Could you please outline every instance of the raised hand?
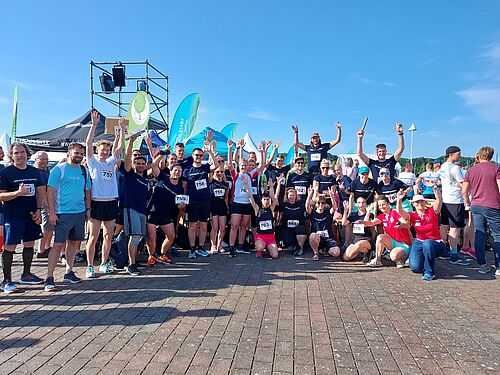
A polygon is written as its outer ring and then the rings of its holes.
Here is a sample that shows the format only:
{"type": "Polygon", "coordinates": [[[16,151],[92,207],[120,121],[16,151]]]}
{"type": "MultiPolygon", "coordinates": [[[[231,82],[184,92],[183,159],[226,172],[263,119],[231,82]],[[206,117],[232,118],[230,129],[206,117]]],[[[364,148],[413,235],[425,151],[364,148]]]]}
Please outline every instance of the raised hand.
{"type": "Polygon", "coordinates": [[[160,146],[157,146],[152,149],[152,157],[153,159],[158,156],[161,150],[160,146]]]}
{"type": "Polygon", "coordinates": [[[330,186],[332,187],[328,187],[328,192],[329,196],[333,199],[335,195],[336,191],[335,190],[335,186],[330,186]]]}
{"type": "Polygon", "coordinates": [[[395,127],[395,128],[398,133],[402,133],[403,131],[403,125],[401,123],[397,123],[395,127]]]}
{"type": "Polygon", "coordinates": [[[278,176],[277,175],[277,180],[278,184],[282,184],[281,183],[285,178],[284,174],[283,173],[281,174],[278,176]]]}
{"type": "Polygon", "coordinates": [[[357,133],[358,138],[362,139],[364,135],[364,130],[359,130],[357,133]]]}
{"type": "Polygon", "coordinates": [[[314,191],[313,187],[311,186],[309,186],[307,190],[308,191],[308,195],[312,195],[314,191]]]}
{"type": "Polygon", "coordinates": [[[93,110],[91,113],[91,117],[92,125],[94,125],[94,126],[98,124],[100,120],[100,116],[99,112],[96,111],[98,110],[93,110]]]}
{"type": "Polygon", "coordinates": [[[402,201],[403,200],[405,199],[406,195],[406,193],[402,190],[404,189],[400,189],[397,193],[397,199],[402,201]]]}
{"type": "Polygon", "coordinates": [[[258,146],[258,150],[261,151],[265,151],[266,143],[263,139],[259,144],[258,146]]]}
{"type": "Polygon", "coordinates": [[[299,129],[298,126],[299,125],[292,124],[292,126],[291,126],[293,131],[296,133],[297,133],[299,129]]]}
{"type": "Polygon", "coordinates": [[[268,140],[270,141],[265,142],[265,150],[267,151],[272,144],[273,143],[272,140],[268,140]]]}
{"type": "Polygon", "coordinates": [[[208,152],[210,149],[210,142],[207,140],[205,140],[203,146],[202,150],[204,151],[202,152],[208,152]]]}
{"type": "Polygon", "coordinates": [[[120,117],[118,121],[118,125],[119,125],[122,131],[122,134],[124,134],[126,126],[127,126],[127,121],[123,116],[121,117],[120,117]]]}
{"type": "Polygon", "coordinates": [[[341,124],[338,120],[335,124],[335,125],[337,129],[341,129],[341,124]]]}
{"type": "Polygon", "coordinates": [[[148,146],[152,146],[152,139],[149,133],[148,132],[144,138],[145,141],[148,146]]]}
{"type": "Polygon", "coordinates": [[[274,147],[276,149],[278,149],[280,147],[281,143],[279,140],[275,142],[274,147]]]}
{"type": "Polygon", "coordinates": [[[227,143],[228,148],[232,148],[233,146],[234,145],[232,140],[230,138],[229,140],[228,138],[227,143]]]}
{"type": "Polygon", "coordinates": [[[211,142],[213,138],[213,134],[212,130],[209,130],[206,135],[206,140],[210,142],[211,142]]]}
{"type": "Polygon", "coordinates": [[[349,201],[348,202],[347,200],[342,202],[343,204],[344,209],[347,210],[349,209],[349,201]]]}
{"type": "Polygon", "coordinates": [[[212,151],[213,150],[217,149],[216,148],[217,143],[216,142],[214,139],[211,144],[212,151]]]}

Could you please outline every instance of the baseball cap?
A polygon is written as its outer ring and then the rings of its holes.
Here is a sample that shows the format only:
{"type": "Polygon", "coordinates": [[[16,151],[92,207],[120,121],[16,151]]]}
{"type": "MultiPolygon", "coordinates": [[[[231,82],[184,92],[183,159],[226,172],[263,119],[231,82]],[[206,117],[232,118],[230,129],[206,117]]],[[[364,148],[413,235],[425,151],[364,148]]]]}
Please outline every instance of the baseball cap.
{"type": "Polygon", "coordinates": [[[328,167],[330,166],[330,164],[329,160],[325,159],[323,159],[320,164],[321,167],[325,166],[328,167]]]}
{"type": "Polygon", "coordinates": [[[458,146],[450,146],[446,148],[445,154],[448,155],[458,152],[462,151],[461,150],[458,146]]]}
{"type": "Polygon", "coordinates": [[[442,164],[442,163],[441,159],[435,159],[434,161],[433,159],[433,164],[438,164],[436,163],[442,164]]]}
{"type": "Polygon", "coordinates": [[[424,195],[422,195],[416,194],[418,195],[414,195],[411,201],[414,202],[421,201],[425,201],[426,199],[422,196],[424,195]]]}
{"type": "Polygon", "coordinates": [[[370,171],[368,167],[364,166],[363,166],[359,168],[358,173],[360,174],[365,173],[369,173],[370,171]]]}
{"type": "Polygon", "coordinates": [[[319,133],[315,132],[314,131],[311,135],[311,139],[312,138],[316,136],[319,137],[319,133]]]}

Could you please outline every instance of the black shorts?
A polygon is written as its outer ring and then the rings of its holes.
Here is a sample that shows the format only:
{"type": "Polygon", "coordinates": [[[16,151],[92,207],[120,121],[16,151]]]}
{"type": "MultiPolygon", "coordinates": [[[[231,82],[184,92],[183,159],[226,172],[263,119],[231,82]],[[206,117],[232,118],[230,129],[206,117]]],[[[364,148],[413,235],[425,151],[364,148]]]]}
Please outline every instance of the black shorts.
{"type": "Polygon", "coordinates": [[[95,220],[106,221],[116,220],[118,213],[118,205],[117,200],[105,201],[99,201],[91,200],[91,208],[90,217],[95,220]]]}
{"type": "Polygon", "coordinates": [[[250,203],[246,204],[239,203],[235,202],[234,201],[231,205],[231,214],[251,215],[254,213],[254,209],[250,203]]]}
{"type": "Polygon", "coordinates": [[[160,226],[168,225],[173,223],[172,219],[170,215],[160,215],[156,212],[152,212],[148,214],[147,218],[147,222],[148,224],[152,224],[160,226]]]}
{"type": "Polygon", "coordinates": [[[226,205],[225,200],[221,199],[212,199],[211,202],[211,215],[214,216],[226,216],[228,211],[228,209],[226,205]]]}
{"type": "Polygon", "coordinates": [[[338,246],[335,240],[331,238],[321,237],[320,240],[319,247],[324,249],[328,250],[331,248],[336,247],[338,246]]]}
{"type": "Polygon", "coordinates": [[[448,225],[452,228],[462,228],[466,225],[464,224],[465,216],[465,208],[464,204],[455,204],[443,203],[441,211],[441,225],[448,225]]]}
{"type": "Polygon", "coordinates": [[[369,236],[359,235],[355,234],[353,238],[352,243],[353,244],[362,240],[365,240],[369,242],[373,251],[375,243],[373,237],[369,236]]]}
{"type": "Polygon", "coordinates": [[[187,208],[187,216],[188,214],[187,221],[190,222],[208,222],[210,218],[210,213],[211,203],[210,199],[200,199],[196,200],[192,199],[189,204],[187,208]]]}
{"type": "Polygon", "coordinates": [[[281,234],[281,238],[285,246],[289,246],[295,244],[296,242],[296,236],[299,235],[306,235],[306,230],[305,225],[298,225],[298,226],[290,228],[285,226],[282,226],[281,234]]]}

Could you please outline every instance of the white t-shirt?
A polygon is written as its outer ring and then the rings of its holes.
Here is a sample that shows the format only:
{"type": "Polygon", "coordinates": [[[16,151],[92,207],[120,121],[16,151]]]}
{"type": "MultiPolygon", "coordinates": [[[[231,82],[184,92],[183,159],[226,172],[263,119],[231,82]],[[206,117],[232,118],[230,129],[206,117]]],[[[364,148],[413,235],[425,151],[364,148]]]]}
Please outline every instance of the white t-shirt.
{"type": "Polygon", "coordinates": [[[461,192],[461,184],[464,180],[460,167],[450,162],[446,162],[441,165],[441,168],[439,174],[441,180],[443,203],[454,204],[463,204],[464,202],[461,192]]]}
{"type": "Polygon", "coordinates": [[[413,186],[415,184],[416,178],[415,174],[411,172],[400,172],[398,176],[398,179],[402,181],[405,184],[409,186],[413,186]]]}
{"type": "Polygon", "coordinates": [[[114,155],[107,158],[105,162],[99,161],[93,156],[87,160],[89,172],[92,179],[92,199],[110,199],[118,197],[118,187],[115,166],[117,161],[114,155]]]}

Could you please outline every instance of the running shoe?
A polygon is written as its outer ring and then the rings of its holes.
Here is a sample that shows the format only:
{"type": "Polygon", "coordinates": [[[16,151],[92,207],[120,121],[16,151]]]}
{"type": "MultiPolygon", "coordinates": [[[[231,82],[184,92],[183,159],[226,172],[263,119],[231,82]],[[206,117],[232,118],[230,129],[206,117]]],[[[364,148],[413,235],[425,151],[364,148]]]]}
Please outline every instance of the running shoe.
{"type": "Polygon", "coordinates": [[[81,263],[86,261],[86,258],[81,254],[85,254],[81,252],[80,252],[75,255],[75,263],[81,263]]]}
{"type": "Polygon", "coordinates": [[[366,264],[366,266],[374,268],[377,268],[382,266],[382,262],[381,261],[377,261],[375,257],[374,259],[373,259],[369,262],[366,264]]]}
{"type": "Polygon", "coordinates": [[[210,254],[204,250],[204,249],[200,247],[201,248],[199,248],[195,251],[196,255],[197,255],[204,257],[208,257],[210,254]]]}
{"type": "Polygon", "coordinates": [[[362,263],[366,264],[367,263],[370,261],[370,257],[369,252],[368,252],[364,254],[362,258],[362,263]]]}
{"type": "Polygon", "coordinates": [[[81,278],[80,278],[72,271],[71,271],[63,275],[62,283],[63,282],[65,282],[73,284],[79,283],[81,282],[81,278]]]}
{"type": "Polygon", "coordinates": [[[156,263],[156,259],[154,255],[149,255],[148,258],[147,264],[150,266],[154,266],[156,263]]]}
{"type": "Polygon", "coordinates": [[[66,258],[64,254],[60,256],[58,263],[58,265],[66,266],[66,258]]]}
{"type": "Polygon", "coordinates": [[[262,251],[257,251],[256,254],[256,258],[263,258],[262,251]]]}
{"type": "Polygon", "coordinates": [[[497,268],[495,272],[495,276],[500,276],[500,268],[497,268]]]}
{"type": "Polygon", "coordinates": [[[383,258],[387,260],[391,260],[390,255],[390,251],[386,249],[385,249],[383,254],[383,258]]]}
{"type": "Polygon", "coordinates": [[[478,273],[485,274],[489,272],[490,272],[490,267],[486,264],[482,264],[484,265],[479,265],[478,269],[478,273]]]}
{"type": "Polygon", "coordinates": [[[212,245],[210,252],[209,252],[211,255],[219,253],[218,252],[218,251],[217,247],[213,246],[212,245]]]}
{"type": "Polygon", "coordinates": [[[405,260],[403,259],[401,260],[397,262],[396,261],[396,266],[397,268],[401,268],[408,267],[409,265],[409,260],[407,259],[405,260]]]}
{"type": "Polygon", "coordinates": [[[2,289],[4,293],[8,294],[13,293],[17,291],[17,289],[16,285],[9,280],[4,280],[1,284],[0,288],[2,289]]]}
{"type": "Polygon", "coordinates": [[[21,275],[21,278],[19,283],[22,284],[36,285],[44,283],[44,280],[35,275],[31,273],[27,274],[25,274],[21,275]]]}
{"type": "Polygon", "coordinates": [[[241,245],[239,245],[235,250],[236,253],[239,254],[250,254],[250,251],[245,250],[245,248],[241,245]]]}
{"type": "MultiPolygon", "coordinates": [[[[221,245],[219,245],[218,248],[218,252],[220,253],[224,253],[225,251],[224,247],[221,245]]],[[[226,246],[227,248],[227,245],[226,246]]]]}
{"type": "Polygon", "coordinates": [[[188,255],[188,259],[196,259],[196,252],[194,251],[190,251],[188,255]]]}
{"type": "Polygon", "coordinates": [[[36,256],[36,258],[41,259],[48,258],[51,247],[47,249],[46,249],[43,251],[37,251],[36,256]]]}
{"type": "Polygon", "coordinates": [[[176,247],[171,247],[170,250],[171,255],[176,257],[180,257],[181,256],[179,252],[176,247]]]}
{"type": "Polygon", "coordinates": [[[236,257],[236,253],[234,248],[233,246],[229,246],[229,257],[231,258],[236,257]]]}
{"type": "Polygon", "coordinates": [[[44,290],[48,292],[50,291],[54,291],[56,290],[56,286],[54,281],[54,277],[48,277],[45,282],[44,286],[44,290]]]}
{"type": "Polygon", "coordinates": [[[93,266],[89,266],[86,268],[85,277],[87,279],[95,278],[96,276],[94,271],[94,267],[93,266]]]}
{"type": "Polygon", "coordinates": [[[471,265],[471,260],[469,259],[464,259],[460,258],[457,254],[451,254],[450,257],[449,261],[452,265],[453,264],[464,266],[468,266],[471,265]]]}
{"type": "Polygon", "coordinates": [[[460,251],[461,254],[467,255],[473,258],[473,259],[477,259],[476,251],[471,248],[467,247],[463,248],[460,251]]]}
{"type": "Polygon", "coordinates": [[[141,273],[138,269],[136,264],[132,264],[127,267],[127,273],[133,276],[139,276],[141,273]]]}
{"type": "Polygon", "coordinates": [[[99,266],[99,272],[103,273],[104,274],[111,274],[113,273],[113,269],[111,268],[111,264],[109,261],[104,263],[99,266]]]}
{"type": "Polygon", "coordinates": [[[303,256],[304,253],[303,249],[299,248],[298,252],[294,255],[296,256],[303,256]]]}
{"type": "Polygon", "coordinates": [[[435,275],[434,274],[424,273],[423,277],[422,275],[422,280],[425,281],[430,281],[435,279],[435,275]]]}
{"type": "Polygon", "coordinates": [[[446,260],[450,259],[451,254],[449,253],[451,252],[445,252],[443,253],[437,258],[442,260],[446,260]]]}
{"type": "Polygon", "coordinates": [[[157,261],[164,264],[171,264],[172,262],[172,260],[165,254],[161,255],[161,256],[157,258],[157,261]]]}

